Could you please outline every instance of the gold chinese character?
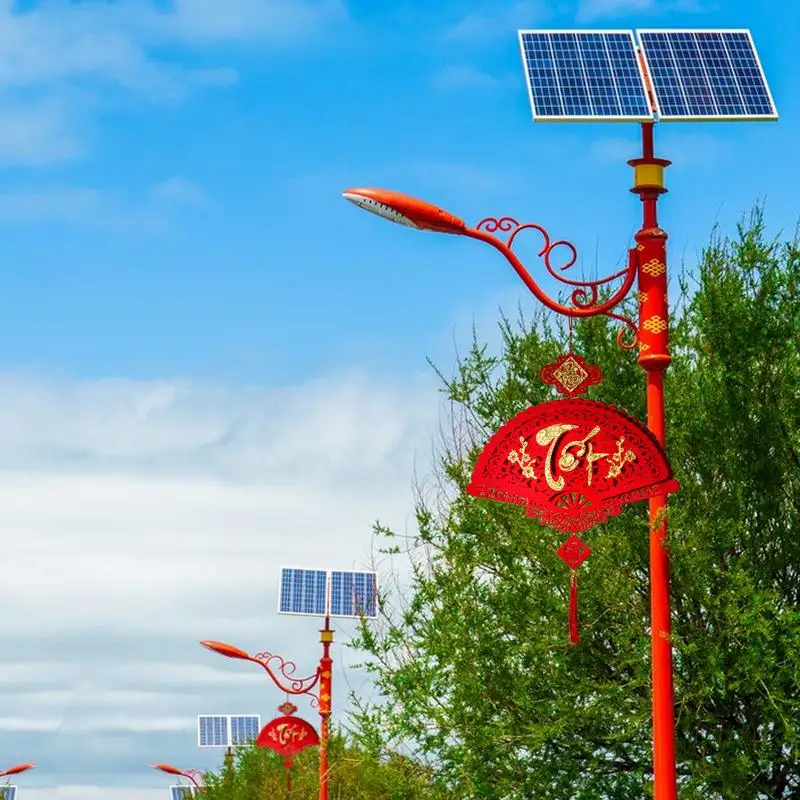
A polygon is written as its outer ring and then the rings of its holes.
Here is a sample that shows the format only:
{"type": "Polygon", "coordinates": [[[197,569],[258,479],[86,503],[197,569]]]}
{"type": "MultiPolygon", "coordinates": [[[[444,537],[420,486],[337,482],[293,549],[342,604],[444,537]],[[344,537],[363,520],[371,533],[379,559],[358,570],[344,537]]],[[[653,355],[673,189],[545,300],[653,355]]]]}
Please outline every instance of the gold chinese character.
{"type": "MultiPolygon", "coordinates": [[[[600,426],[596,426],[582,439],[572,441],[564,444],[557,462],[558,467],[564,472],[570,472],[577,468],[581,459],[586,458],[587,476],[587,485],[591,486],[593,470],[593,463],[610,455],[606,453],[594,453],[593,444],[590,440],[600,432],[600,426]],[[568,452],[575,447],[575,453],[568,452]]],[[[553,474],[554,453],[560,439],[567,432],[580,426],[569,424],[555,424],[540,430],[536,435],[536,442],[541,446],[550,445],[545,462],[545,478],[549,487],[556,492],[564,488],[565,481],[562,475],[556,478],[553,474]]]]}

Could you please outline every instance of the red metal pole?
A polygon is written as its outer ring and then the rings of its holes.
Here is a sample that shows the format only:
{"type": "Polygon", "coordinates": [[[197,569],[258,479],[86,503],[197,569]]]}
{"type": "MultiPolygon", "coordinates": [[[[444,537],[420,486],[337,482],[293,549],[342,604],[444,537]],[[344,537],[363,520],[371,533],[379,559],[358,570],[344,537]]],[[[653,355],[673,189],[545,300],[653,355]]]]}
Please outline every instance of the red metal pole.
{"type": "Polygon", "coordinates": [[[321,718],[320,733],[320,779],[319,800],[328,800],[328,744],[329,722],[332,704],[332,660],[330,656],[330,646],[333,640],[333,632],[330,628],[330,618],[326,616],[324,629],[320,630],[323,650],[319,668],[320,669],[319,712],[321,718]]]}
{"type": "MultiPolygon", "coordinates": [[[[644,123],[642,127],[643,157],[628,162],[635,170],[635,186],[631,191],[639,195],[643,204],[643,226],[636,235],[640,309],[639,324],[639,364],[646,371],[648,426],[663,447],[665,440],[664,373],[671,360],[668,349],[668,307],[666,261],[666,232],[657,225],[657,199],[665,190],[663,174],[670,161],[654,158],[653,123],[644,123]]],[[[669,573],[669,555],[665,539],[667,534],[667,498],[665,494],[649,501],[650,536],[651,652],[653,721],[654,800],[677,800],[669,573]]]]}

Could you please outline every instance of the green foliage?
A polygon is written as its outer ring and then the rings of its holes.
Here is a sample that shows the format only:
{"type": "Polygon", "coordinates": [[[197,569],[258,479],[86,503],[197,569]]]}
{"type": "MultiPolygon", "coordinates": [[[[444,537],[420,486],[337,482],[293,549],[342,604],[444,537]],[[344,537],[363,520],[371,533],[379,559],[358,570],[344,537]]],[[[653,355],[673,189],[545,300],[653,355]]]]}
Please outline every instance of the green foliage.
{"type": "MultiPolygon", "coordinates": [[[[585,536],[594,554],[581,568],[581,645],[567,646],[568,573],[555,552],[565,537],[526,518],[521,508],[469,498],[464,490],[480,447],[495,429],[526,407],[553,397],[538,379],[539,368],[565,349],[564,337],[542,313],[530,321],[502,319],[503,355],[495,357],[476,341],[445,388],[453,408],[436,484],[420,487],[417,514],[419,536],[408,552],[412,567],[412,590],[394,598],[378,630],[364,630],[354,645],[370,654],[376,681],[386,701],[379,706],[359,706],[357,725],[377,748],[409,743],[459,798],[546,798],[550,800],[639,800],[652,794],[647,504],[639,503],[585,536]]],[[[761,209],[741,225],[736,240],[711,239],[693,283],[683,278],[672,324],[673,363],[667,374],[669,455],[682,489],[669,501],[679,778],[682,800],[772,800],[800,796],[800,615],[798,611],[800,539],[800,246],[767,239],[761,209]]],[[[605,381],[588,394],[645,419],[643,376],[634,354],[617,348],[615,324],[599,317],[575,325],[575,349],[605,370],[605,381]]],[[[395,554],[397,538],[380,528],[395,554]]]]}
{"type": "MultiPolygon", "coordinates": [[[[360,746],[342,732],[333,732],[329,739],[329,800],[447,800],[446,795],[437,789],[435,779],[430,770],[399,754],[391,754],[381,757],[360,746]]],[[[319,752],[317,747],[306,749],[295,758],[291,772],[291,795],[287,795],[287,775],[280,756],[267,749],[253,746],[238,749],[230,772],[224,767],[217,773],[207,773],[204,778],[205,791],[202,796],[207,800],[277,800],[291,796],[291,800],[317,800],[319,793],[319,752]]]]}

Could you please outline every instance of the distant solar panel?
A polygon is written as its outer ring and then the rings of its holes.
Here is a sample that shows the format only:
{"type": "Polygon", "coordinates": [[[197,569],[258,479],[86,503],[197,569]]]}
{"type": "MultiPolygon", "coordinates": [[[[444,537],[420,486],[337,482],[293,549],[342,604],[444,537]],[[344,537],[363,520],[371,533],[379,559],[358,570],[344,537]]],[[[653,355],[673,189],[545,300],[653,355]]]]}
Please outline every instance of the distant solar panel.
{"type": "Polygon", "coordinates": [[[328,601],[327,582],[327,572],[322,570],[314,570],[290,568],[283,568],[281,575],[281,584],[279,606],[280,613],[322,616],[326,614],[328,601]]]}
{"type": "Polygon", "coordinates": [[[17,792],[17,786],[13,785],[5,785],[0,787],[0,800],[16,800],[17,792]]]}
{"type": "Polygon", "coordinates": [[[376,617],[378,608],[377,585],[377,574],[372,572],[316,570],[307,570],[292,568],[283,568],[281,572],[281,584],[279,604],[279,613],[315,616],[358,617],[363,616],[370,618],[376,617]]]}
{"type": "Polygon", "coordinates": [[[260,731],[260,717],[256,715],[234,715],[230,717],[230,726],[231,734],[230,741],[232,746],[245,745],[256,740],[260,731]]]}
{"type": "Polygon", "coordinates": [[[229,720],[229,716],[219,715],[204,715],[198,717],[198,745],[201,747],[226,747],[230,745],[229,720]]]}
{"type": "Polygon", "coordinates": [[[663,121],[698,120],[756,120],[777,119],[777,111],[755,48],[751,33],[747,30],[639,30],[638,34],[646,67],[651,80],[659,117],[663,121]]]}
{"type": "Polygon", "coordinates": [[[171,800],[188,800],[196,795],[196,788],[192,786],[183,786],[173,785],[175,786],[170,786],[171,800]]]}
{"type": "Polygon", "coordinates": [[[573,31],[521,30],[519,36],[533,116],[535,121],[651,121],[653,117],[637,55],[632,31],[573,31]]]}
{"type": "Polygon", "coordinates": [[[363,617],[373,618],[377,616],[377,575],[373,572],[350,572],[332,571],[331,576],[330,609],[330,615],[337,617],[363,617]]]}

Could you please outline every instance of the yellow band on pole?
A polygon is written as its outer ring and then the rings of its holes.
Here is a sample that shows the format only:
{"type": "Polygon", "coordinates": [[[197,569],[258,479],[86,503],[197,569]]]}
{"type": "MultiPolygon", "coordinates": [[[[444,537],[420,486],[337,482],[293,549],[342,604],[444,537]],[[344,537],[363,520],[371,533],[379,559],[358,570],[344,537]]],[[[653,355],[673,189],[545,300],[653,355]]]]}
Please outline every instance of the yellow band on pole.
{"type": "Polygon", "coordinates": [[[657,164],[639,164],[634,167],[634,178],[636,187],[655,187],[664,188],[664,166],[657,164]]]}

